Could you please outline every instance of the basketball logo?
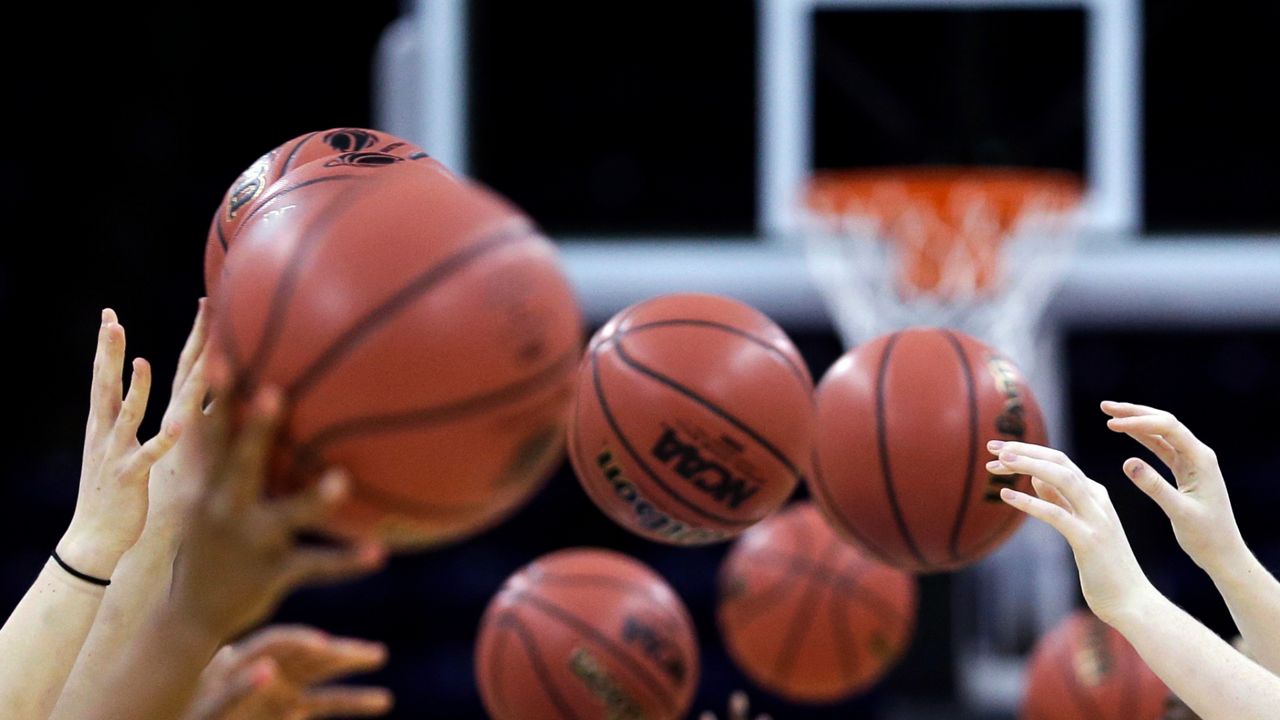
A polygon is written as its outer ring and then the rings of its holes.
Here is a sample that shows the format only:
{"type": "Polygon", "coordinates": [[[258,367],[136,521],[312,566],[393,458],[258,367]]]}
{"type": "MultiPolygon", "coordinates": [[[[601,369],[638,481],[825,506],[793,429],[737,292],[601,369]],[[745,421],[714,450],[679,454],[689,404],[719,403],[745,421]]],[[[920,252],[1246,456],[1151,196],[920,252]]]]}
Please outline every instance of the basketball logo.
{"type": "Polygon", "coordinates": [[[225,217],[228,222],[236,218],[238,212],[261,194],[267,183],[266,176],[269,167],[277,154],[277,150],[273,150],[262,156],[240,175],[229,191],[225,204],[226,210],[225,217]]]}
{"type": "Polygon", "coordinates": [[[349,166],[372,167],[392,165],[404,161],[403,157],[387,153],[377,152],[347,152],[336,156],[326,162],[324,166],[329,168],[343,166],[349,166]]]}
{"type": "Polygon", "coordinates": [[[325,134],[323,140],[327,145],[339,153],[359,152],[373,146],[379,141],[379,136],[369,130],[358,128],[339,128],[325,134]]]}

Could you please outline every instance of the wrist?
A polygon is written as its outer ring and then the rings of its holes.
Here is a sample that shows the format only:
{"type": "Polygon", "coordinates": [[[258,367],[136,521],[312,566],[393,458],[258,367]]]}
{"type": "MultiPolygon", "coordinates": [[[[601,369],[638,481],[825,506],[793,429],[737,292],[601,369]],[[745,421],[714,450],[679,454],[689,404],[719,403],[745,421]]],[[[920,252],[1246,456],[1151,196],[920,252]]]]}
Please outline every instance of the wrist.
{"type": "Polygon", "coordinates": [[[1161,603],[1168,603],[1167,599],[1144,577],[1141,582],[1132,588],[1121,601],[1096,613],[1100,619],[1127,637],[1135,628],[1143,625],[1161,603]]]}
{"type": "Polygon", "coordinates": [[[1269,574],[1248,548],[1241,542],[1230,550],[1215,557],[1213,563],[1206,563],[1201,566],[1224,596],[1228,596],[1248,591],[1249,587],[1260,578],[1269,577],[1269,574]]]}
{"type": "Polygon", "coordinates": [[[101,541],[96,534],[82,530],[73,522],[56,546],[56,552],[63,562],[80,573],[105,580],[109,580],[117,565],[122,554],[101,541]]]}

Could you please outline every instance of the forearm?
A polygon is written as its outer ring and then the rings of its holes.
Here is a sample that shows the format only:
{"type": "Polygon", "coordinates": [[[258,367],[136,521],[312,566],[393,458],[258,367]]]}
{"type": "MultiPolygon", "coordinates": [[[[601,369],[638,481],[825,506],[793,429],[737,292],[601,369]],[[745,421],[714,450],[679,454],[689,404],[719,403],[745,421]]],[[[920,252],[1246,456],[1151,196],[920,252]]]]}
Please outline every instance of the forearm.
{"type": "Polygon", "coordinates": [[[123,646],[95,685],[94,692],[65,697],[59,701],[49,720],[81,720],[92,717],[96,720],[171,720],[182,715],[192,699],[201,673],[218,648],[220,640],[178,617],[165,604],[150,614],[140,630],[123,646]]]}
{"type": "Polygon", "coordinates": [[[119,661],[121,649],[127,647],[143,630],[148,619],[157,612],[167,596],[172,570],[172,533],[150,533],[149,526],[139,541],[121,560],[113,575],[113,579],[59,699],[57,704],[69,703],[73,706],[89,706],[99,693],[102,680],[119,661]]]}
{"type": "Polygon", "coordinates": [[[102,602],[105,588],[73,577],[50,559],[31,588],[20,602],[0,631],[0,707],[6,708],[6,716],[20,720],[46,720],[55,705],[102,602]]]}
{"type": "Polygon", "coordinates": [[[1240,633],[1248,644],[1251,656],[1259,664],[1273,673],[1280,675],[1280,621],[1280,583],[1244,545],[1230,558],[1211,569],[1209,573],[1230,611],[1240,633]]]}
{"type": "Polygon", "coordinates": [[[1153,592],[1125,616],[1114,621],[1114,625],[1130,642],[1150,667],[1176,695],[1204,720],[1269,720],[1275,717],[1275,709],[1280,706],[1280,679],[1234,649],[1221,638],[1158,593],[1153,592]]]}

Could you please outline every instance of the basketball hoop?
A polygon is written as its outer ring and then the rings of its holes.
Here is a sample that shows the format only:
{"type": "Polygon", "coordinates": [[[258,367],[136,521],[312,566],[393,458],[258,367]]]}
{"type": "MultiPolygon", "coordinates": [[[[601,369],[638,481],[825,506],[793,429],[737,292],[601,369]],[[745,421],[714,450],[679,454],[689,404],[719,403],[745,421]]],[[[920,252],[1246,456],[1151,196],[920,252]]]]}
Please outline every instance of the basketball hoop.
{"type": "Polygon", "coordinates": [[[1079,181],[1066,173],[1028,169],[930,167],[821,172],[813,178],[806,192],[808,227],[806,247],[810,268],[846,345],[850,346],[910,325],[953,327],[975,336],[1013,356],[1027,370],[1034,356],[1028,343],[1073,251],[1081,191],[1079,181]]]}

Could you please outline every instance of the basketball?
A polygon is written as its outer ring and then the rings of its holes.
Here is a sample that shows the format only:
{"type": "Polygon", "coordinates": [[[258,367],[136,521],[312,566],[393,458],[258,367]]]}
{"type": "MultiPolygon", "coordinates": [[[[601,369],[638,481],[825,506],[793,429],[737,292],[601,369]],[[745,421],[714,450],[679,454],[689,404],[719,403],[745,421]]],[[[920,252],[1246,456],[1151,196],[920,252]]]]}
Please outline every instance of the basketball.
{"type": "Polygon", "coordinates": [[[792,493],[803,472],[810,449],[812,421],[812,380],[799,354],[784,332],[761,312],[734,300],[711,295],[675,294],[640,302],[616,315],[592,339],[578,373],[576,401],[570,431],[570,457],[579,480],[590,498],[617,523],[647,538],[673,544],[694,545],[720,541],[737,534],[781,506],[792,493]]]}
{"type": "Polygon", "coordinates": [[[1069,616],[1056,628],[1038,642],[1029,664],[1026,677],[1026,690],[1019,717],[1023,720],[1161,720],[1170,692],[1122,636],[1084,609],[1069,616]]]}
{"type": "Polygon", "coordinates": [[[306,133],[282,144],[262,156],[246,169],[229,188],[213,217],[206,241],[204,273],[206,291],[212,295],[219,280],[227,252],[243,219],[252,211],[254,203],[268,195],[266,189],[292,170],[317,159],[359,152],[358,160],[368,163],[388,162],[387,155],[412,160],[429,160],[428,155],[417,146],[387,133],[361,128],[335,128],[329,130],[306,133]]]}
{"type": "Polygon", "coordinates": [[[994,439],[1046,443],[1046,435],[1040,411],[1019,370],[1003,355],[959,331],[934,328],[914,328],[879,337],[845,354],[828,371],[817,389],[816,461],[810,485],[815,500],[837,530],[879,560],[908,571],[925,573],[956,569],[980,559],[1009,537],[1023,520],[1023,514],[1000,501],[1002,486],[1031,491],[1026,476],[995,476],[985,471],[987,441],[994,439]]]}
{"type": "Polygon", "coordinates": [[[795,504],[747,530],[735,543],[721,569],[718,620],[722,637],[733,660],[753,681],[773,693],[799,703],[829,703],[839,701],[868,688],[883,677],[905,653],[916,624],[917,585],[913,576],[870,559],[835,535],[812,503],[795,504]]]}
{"type": "Polygon", "coordinates": [[[657,573],[638,561],[618,553],[599,549],[568,549],[544,556],[509,577],[485,611],[476,642],[475,673],[484,705],[493,720],[562,720],[566,718],[616,718],[620,720],[672,720],[685,717],[698,684],[700,666],[695,630],[681,599],[657,573]]]}
{"type": "Polygon", "coordinates": [[[473,533],[502,518],[527,499],[559,461],[580,343],[580,314],[554,249],[522,213],[497,195],[430,165],[407,162],[373,166],[357,163],[313,163],[296,170],[245,218],[214,301],[215,339],[243,389],[267,382],[284,389],[290,410],[280,432],[271,491],[286,494],[309,484],[324,466],[344,467],[354,476],[349,502],[331,526],[338,534],[375,535],[398,547],[429,545],[473,533]]]}

